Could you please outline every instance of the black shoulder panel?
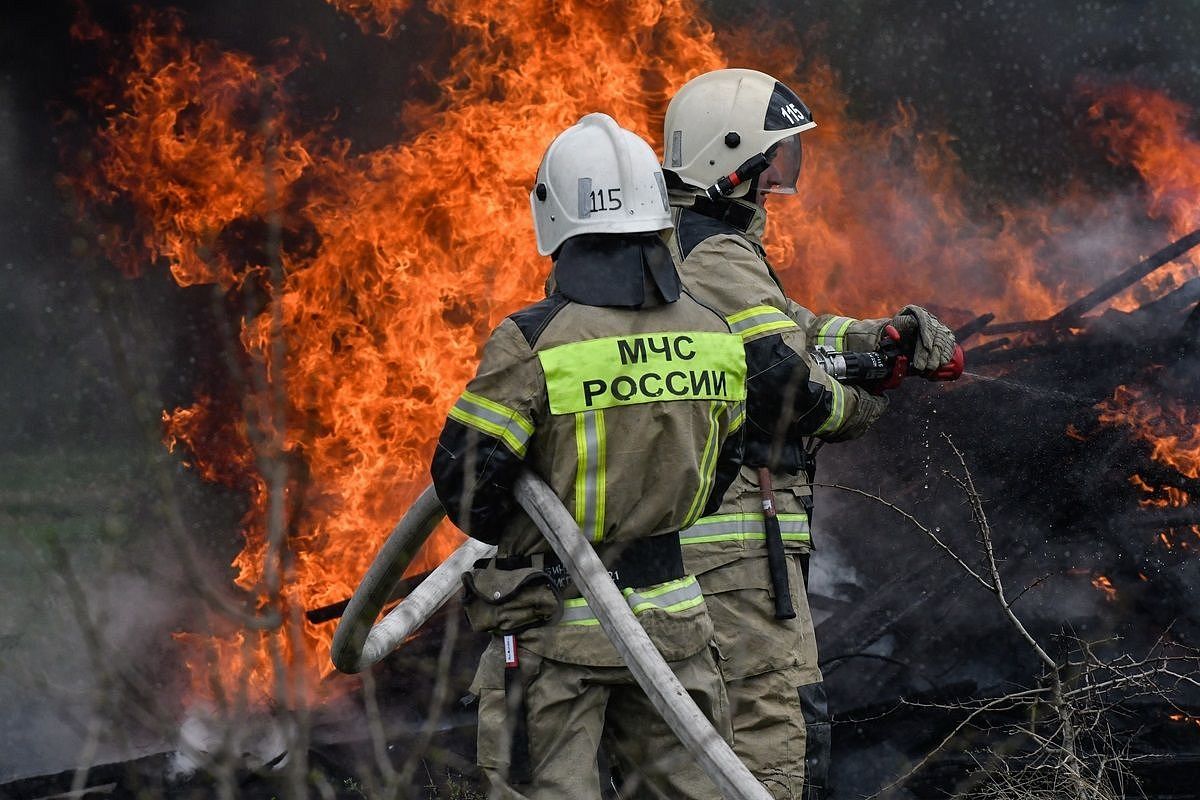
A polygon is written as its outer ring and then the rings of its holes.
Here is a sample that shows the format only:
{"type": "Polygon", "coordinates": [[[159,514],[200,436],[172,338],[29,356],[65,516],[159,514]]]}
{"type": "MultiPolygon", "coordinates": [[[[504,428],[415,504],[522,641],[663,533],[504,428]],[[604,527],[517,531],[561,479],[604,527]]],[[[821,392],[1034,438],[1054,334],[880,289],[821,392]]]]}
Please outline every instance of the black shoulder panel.
{"type": "Polygon", "coordinates": [[[565,295],[557,292],[539,302],[515,312],[509,317],[518,327],[529,346],[533,348],[541,334],[550,322],[570,301],[565,295]]]}
{"type": "Polygon", "coordinates": [[[713,236],[725,234],[740,234],[739,230],[726,222],[706,216],[685,208],[681,210],[676,232],[683,257],[687,258],[695,247],[705,240],[713,236]]]}

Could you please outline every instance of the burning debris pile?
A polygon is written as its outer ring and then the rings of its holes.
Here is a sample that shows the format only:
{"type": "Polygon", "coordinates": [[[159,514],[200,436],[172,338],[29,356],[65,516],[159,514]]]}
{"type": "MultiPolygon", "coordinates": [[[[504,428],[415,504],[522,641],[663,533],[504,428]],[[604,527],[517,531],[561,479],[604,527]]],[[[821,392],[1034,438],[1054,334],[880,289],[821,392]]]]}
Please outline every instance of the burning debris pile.
{"type": "MultiPolygon", "coordinates": [[[[954,387],[904,387],[888,423],[861,442],[824,451],[819,481],[837,484],[852,465],[875,465],[880,496],[951,527],[958,504],[938,472],[939,432],[947,432],[964,451],[993,518],[1007,579],[1033,587],[1022,601],[1040,635],[1124,636],[1131,647],[1166,639],[1200,646],[1196,625],[1200,420],[1200,278],[1200,150],[1191,109],[1152,88],[1091,80],[1077,91],[1089,110],[1080,132],[1137,186],[1111,190],[1073,181],[1050,199],[1007,204],[981,202],[949,135],[932,131],[907,103],[882,123],[857,120],[831,66],[816,52],[797,53],[788,33],[714,28],[695,2],[625,1],[620,14],[592,2],[457,3],[330,0],[370,37],[403,48],[408,24],[433,40],[396,80],[412,94],[386,143],[332,114],[314,115],[298,86],[324,57],[301,42],[278,42],[251,55],[195,35],[183,14],[167,10],[136,11],[128,37],[114,36],[82,7],[73,34],[110,66],[86,87],[90,126],[78,126],[62,167],[92,249],[128,275],[167,268],[183,292],[212,294],[209,352],[191,403],[163,411],[165,442],[201,477],[244,497],[243,548],[233,564],[239,596],[252,611],[278,610],[280,623],[246,630],[206,620],[177,635],[192,668],[192,703],[223,697],[330,713],[328,742],[351,736],[332,698],[352,692],[349,680],[327,680],[332,623],[319,610],[348,596],[386,533],[426,481],[426,464],[441,420],[476,361],[476,346],[507,313],[541,295],[545,266],[535,255],[522,200],[548,138],[587,111],[604,111],[656,143],[669,92],[697,73],[730,64],[784,72],[818,116],[802,201],[772,207],[771,256],[792,295],[810,307],[872,317],[911,299],[928,303],[958,325],[973,373],[954,387]],[[1177,244],[1108,282],[1119,258],[1133,260],[1173,237],[1177,244]]],[[[826,673],[840,720],[866,718],[904,696],[979,696],[1037,671],[998,631],[1003,625],[955,567],[882,508],[822,489],[814,579],[826,673]]],[[[870,791],[920,755],[938,730],[917,714],[839,726],[843,792],[870,791]]],[[[405,682],[411,663],[401,660],[383,677],[396,691],[383,708],[384,730],[397,738],[419,727],[411,698],[430,694],[405,682]]],[[[457,533],[444,528],[417,566],[434,565],[458,543],[457,533]]],[[[1191,730],[1200,709],[1188,706],[1177,721],[1156,707],[1163,731],[1191,730]]],[[[436,662],[444,615],[419,647],[436,662]]]]}
{"type": "MultiPolygon", "coordinates": [[[[967,351],[967,364],[976,371],[938,397],[927,387],[923,397],[901,397],[893,411],[904,421],[881,426],[869,447],[880,452],[909,452],[913,430],[925,430],[923,445],[943,454],[931,461],[946,464],[944,444],[929,436],[930,422],[962,447],[995,534],[1000,568],[1018,616],[1063,659],[1085,641],[1111,656],[1151,653],[1164,644],[1185,649],[1200,646],[1200,630],[1193,610],[1200,591],[1200,509],[1191,499],[1200,488],[1196,446],[1200,423],[1194,400],[1200,393],[1200,279],[1193,278],[1137,307],[1084,317],[1082,313],[1200,243],[1200,233],[1191,233],[1046,320],[989,326],[990,313],[959,328],[960,340],[990,334],[994,338],[967,351]]],[[[889,509],[859,503],[851,510],[826,492],[837,512],[825,522],[834,531],[833,554],[857,541],[858,530],[889,530],[888,540],[870,537],[846,574],[839,569],[815,589],[815,604],[826,617],[817,632],[840,725],[840,745],[882,768],[867,773],[844,762],[839,788],[870,793],[942,745],[935,759],[905,784],[918,797],[978,789],[980,768],[1005,763],[988,745],[1007,738],[1010,755],[1021,718],[1009,703],[1000,704],[1006,712],[941,741],[974,708],[967,698],[997,698],[1030,684],[1039,667],[1031,651],[966,572],[889,509]]],[[[1138,757],[1131,777],[1150,797],[1183,797],[1200,760],[1200,744],[1187,727],[1200,702],[1194,686],[1166,701],[1153,692],[1123,701],[1115,735],[1138,757]]],[[[928,459],[880,483],[878,495],[915,512],[976,565],[977,535],[959,487],[928,459]]]]}

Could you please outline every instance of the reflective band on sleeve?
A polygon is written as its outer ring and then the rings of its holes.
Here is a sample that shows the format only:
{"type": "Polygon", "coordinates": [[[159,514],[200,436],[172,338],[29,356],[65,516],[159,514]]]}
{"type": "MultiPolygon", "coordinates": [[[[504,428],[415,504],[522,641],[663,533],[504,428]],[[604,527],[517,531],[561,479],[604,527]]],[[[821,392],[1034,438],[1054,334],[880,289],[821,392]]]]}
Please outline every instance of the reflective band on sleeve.
{"type": "Polygon", "coordinates": [[[498,403],[465,390],[448,414],[450,418],[500,440],[516,455],[524,457],[528,441],[534,432],[534,426],[517,412],[498,403]]]}
{"type": "MultiPolygon", "coordinates": [[[[638,590],[626,588],[621,591],[634,614],[640,614],[649,610],[660,610],[670,613],[683,611],[701,605],[704,601],[700,587],[694,576],[689,576],[638,590]]],[[[599,621],[591,611],[585,599],[581,598],[564,600],[564,612],[559,624],[565,625],[588,626],[598,625],[599,621]]]]}
{"type": "Polygon", "coordinates": [[[848,317],[834,316],[825,322],[818,331],[815,344],[825,346],[839,352],[845,350],[845,337],[849,328],[856,320],[848,317]]]}
{"type": "Polygon", "coordinates": [[[730,416],[729,433],[731,434],[737,431],[744,424],[746,417],[746,407],[744,402],[739,402],[731,407],[729,411],[730,416]]]}
{"type": "Polygon", "coordinates": [[[619,337],[607,337],[561,345],[537,352],[545,375],[551,414],[560,415],[626,405],[679,400],[712,400],[737,401],[745,399],[745,357],[741,338],[727,333],[703,332],[665,332],[619,337]]]}
{"type": "Polygon", "coordinates": [[[709,411],[709,428],[700,463],[700,482],[681,527],[686,527],[698,518],[703,511],[714,482],[717,456],[720,450],[720,429],[719,418],[725,407],[717,402],[712,402],[709,411]]]}
{"type": "Polygon", "coordinates": [[[845,390],[841,383],[830,379],[828,389],[833,394],[830,413],[826,420],[813,432],[814,436],[835,431],[842,427],[845,417],[845,390]]]}
{"type": "MultiPolygon", "coordinates": [[[[685,546],[706,543],[728,541],[748,541],[765,539],[764,521],[761,512],[719,514],[705,517],[680,533],[681,544],[685,546]]],[[[809,520],[806,513],[779,513],[778,518],[782,540],[807,544],[811,542],[809,520]]]]}
{"type": "Polygon", "coordinates": [[[794,321],[780,310],[771,306],[764,305],[746,309],[726,318],[733,333],[738,334],[744,340],[766,333],[797,327],[794,321]]]}
{"type": "Polygon", "coordinates": [[[577,452],[577,464],[575,484],[575,519],[583,533],[594,543],[602,541],[604,532],[606,477],[606,438],[603,411],[578,412],[575,416],[575,428],[577,452]]]}

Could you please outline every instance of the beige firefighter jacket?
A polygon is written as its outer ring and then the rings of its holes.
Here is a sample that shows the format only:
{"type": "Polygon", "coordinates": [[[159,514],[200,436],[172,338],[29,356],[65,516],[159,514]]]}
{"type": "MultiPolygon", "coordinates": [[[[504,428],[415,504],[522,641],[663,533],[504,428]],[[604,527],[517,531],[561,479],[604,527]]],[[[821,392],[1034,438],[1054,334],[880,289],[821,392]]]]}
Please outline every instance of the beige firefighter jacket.
{"type": "MultiPolygon", "coordinates": [[[[486,343],[477,373],[451,410],[431,467],[437,492],[453,521],[471,537],[498,544],[500,557],[546,553],[550,549],[530,519],[512,501],[510,486],[524,464],[547,482],[602,554],[623,542],[677,532],[713,509],[737,469],[741,426],[744,418],[745,364],[742,341],[720,316],[685,294],[676,302],[637,310],[581,305],[556,294],[503,320],[486,343]]],[[[623,590],[632,608],[667,660],[684,659],[705,647],[713,632],[697,582],[690,575],[660,585],[623,590]]],[[[591,666],[618,666],[622,663],[584,601],[568,586],[562,621],[520,633],[521,645],[547,658],[591,666]]]]}
{"type": "MultiPolygon", "coordinates": [[[[687,191],[670,193],[676,227],[667,240],[684,285],[701,301],[722,313],[749,346],[775,336],[804,359],[811,379],[825,387],[833,397],[827,418],[809,432],[817,441],[838,441],[860,437],[887,407],[887,400],[853,386],[843,386],[823,372],[807,355],[811,346],[823,345],[835,350],[874,351],[888,319],[860,320],[833,314],[815,314],[786,296],[781,283],[766,258],[761,239],[765,223],[764,209],[745,201],[734,201],[735,209],[743,214],[734,223],[691,211],[695,196],[687,191]]],[[[726,493],[720,508],[681,534],[687,569],[698,574],[741,558],[762,556],[765,546],[757,464],[747,463],[726,493]]],[[[772,480],[785,548],[804,552],[811,548],[808,510],[811,493],[811,477],[798,467],[773,472],[772,480]]],[[[748,439],[769,435],[778,442],[780,435],[761,420],[747,429],[748,439]]],[[[806,441],[789,441],[787,446],[808,451],[806,441]]],[[[795,466],[805,459],[791,458],[795,466]]]]}

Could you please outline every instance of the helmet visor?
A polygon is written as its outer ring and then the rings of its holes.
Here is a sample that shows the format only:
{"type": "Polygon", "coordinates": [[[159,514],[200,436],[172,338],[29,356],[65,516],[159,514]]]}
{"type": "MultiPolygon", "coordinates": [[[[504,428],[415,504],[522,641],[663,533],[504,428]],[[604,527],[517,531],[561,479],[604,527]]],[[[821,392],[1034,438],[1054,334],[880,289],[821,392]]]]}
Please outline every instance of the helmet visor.
{"type": "Polygon", "coordinates": [[[765,154],[769,161],[769,167],[760,175],[758,183],[760,191],[781,194],[796,194],[797,184],[802,162],[802,148],[799,132],[778,142],[768,149],[765,154]]]}

